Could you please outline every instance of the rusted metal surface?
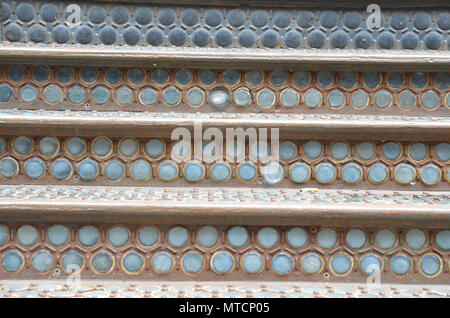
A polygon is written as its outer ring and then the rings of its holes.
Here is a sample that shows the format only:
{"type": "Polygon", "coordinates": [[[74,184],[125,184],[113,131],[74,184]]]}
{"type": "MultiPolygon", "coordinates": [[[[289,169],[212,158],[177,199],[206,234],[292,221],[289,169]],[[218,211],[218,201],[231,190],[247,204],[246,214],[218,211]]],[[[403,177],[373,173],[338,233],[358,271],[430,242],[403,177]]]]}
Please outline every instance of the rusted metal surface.
{"type": "Polygon", "coordinates": [[[73,222],[115,222],[138,223],[150,220],[155,223],[236,224],[251,224],[278,225],[301,224],[313,226],[317,224],[343,226],[350,225],[393,226],[397,225],[408,226],[449,227],[450,217],[447,192],[379,191],[338,190],[276,189],[271,190],[240,188],[233,189],[189,188],[98,187],[27,186],[2,186],[3,194],[0,206],[3,220],[16,221],[24,218],[35,222],[40,220],[48,222],[69,220],[73,222]]]}
{"type": "Polygon", "coordinates": [[[78,298],[142,298],[201,298],[205,297],[222,298],[322,298],[450,298],[450,285],[412,284],[392,284],[370,285],[349,283],[273,282],[256,283],[251,281],[231,282],[201,281],[196,282],[188,281],[173,282],[163,281],[156,281],[151,283],[141,280],[122,282],[107,280],[101,282],[95,281],[84,281],[78,286],[72,286],[65,281],[54,280],[31,281],[27,280],[6,280],[2,282],[1,291],[3,297],[17,297],[22,298],[26,297],[51,298],[73,297],[78,298]]]}
{"type": "Polygon", "coordinates": [[[146,66],[171,67],[175,64],[185,68],[194,67],[222,68],[259,69],[270,69],[277,68],[285,70],[331,70],[335,71],[344,70],[376,71],[380,70],[415,71],[419,68],[423,71],[435,72],[449,66],[448,53],[431,52],[359,51],[349,51],[339,52],[318,50],[304,51],[300,54],[286,50],[278,50],[269,55],[265,49],[254,49],[250,52],[239,50],[224,51],[219,49],[141,49],[137,48],[123,49],[119,48],[106,50],[97,48],[75,47],[60,48],[56,47],[11,46],[3,44],[0,48],[1,63],[30,63],[31,59],[34,63],[68,65],[109,66],[113,65],[135,67],[146,66]]]}

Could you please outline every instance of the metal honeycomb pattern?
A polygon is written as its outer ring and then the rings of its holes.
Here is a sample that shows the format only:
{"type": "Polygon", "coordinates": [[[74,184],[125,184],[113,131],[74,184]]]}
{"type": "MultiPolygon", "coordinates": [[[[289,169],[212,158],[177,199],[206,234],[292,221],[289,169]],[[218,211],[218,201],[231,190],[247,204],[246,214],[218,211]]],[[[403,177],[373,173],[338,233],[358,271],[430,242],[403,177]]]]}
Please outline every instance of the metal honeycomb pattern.
{"type": "Polygon", "coordinates": [[[68,23],[72,12],[65,11],[67,4],[63,2],[34,1],[33,3],[4,0],[2,6],[3,41],[29,43],[128,46],[219,48],[232,48],[251,49],[255,48],[284,49],[329,49],[340,50],[344,49],[421,50],[445,50],[448,45],[448,30],[450,30],[450,15],[447,11],[413,10],[382,11],[380,28],[371,29],[367,27],[368,13],[353,11],[322,11],[298,8],[288,10],[264,9],[243,7],[235,9],[216,7],[206,9],[196,7],[126,6],[107,4],[79,4],[81,8],[81,24],[72,29],[68,23]]]}
{"type": "Polygon", "coordinates": [[[76,110],[165,111],[170,110],[194,112],[267,112],[310,113],[331,111],[351,113],[365,113],[370,112],[383,113],[426,114],[430,111],[447,114],[450,105],[450,77],[449,73],[353,72],[288,72],[279,70],[267,71],[212,70],[117,68],[104,68],[37,65],[33,66],[9,65],[0,69],[3,78],[0,82],[0,105],[10,108],[27,109],[76,110]],[[223,99],[223,103],[216,102],[223,99]]]}
{"type": "Polygon", "coordinates": [[[117,138],[99,137],[40,137],[16,136],[14,137],[0,137],[0,177],[7,183],[21,182],[45,184],[74,184],[84,182],[108,185],[122,184],[126,185],[141,184],[153,185],[162,184],[178,180],[184,184],[219,184],[226,185],[245,184],[255,186],[272,186],[281,183],[290,187],[300,184],[308,184],[326,186],[334,183],[347,186],[364,185],[368,184],[377,186],[398,184],[402,186],[447,188],[445,182],[450,183],[449,166],[450,144],[445,142],[437,143],[412,143],[364,141],[360,142],[334,141],[327,142],[311,140],[307,141],[283,140],[279,143],[278,153],[279,163],[275,163],[276,170],[267,174],[265,169],[271,165],[270,155],[272,151],[270,142],[260,141],[250,144],[241,144],[237,140],[232,144],[224,144],[222,150],[212,142],[204,142],[199,146],[185,140],[175,141],[152,138],[147,139],[130,137],[117,138]]]}
{"type": "Polygon", "coordinates": [[[66,297],[87,298],[175,298],[200,298],[204,297],[221,298],[301,298],[440,298],[450,298],[450,290],[448,286],[432,285],[383,284],[378,287],[350,283],[342,284],[336,283],[332,284],[316,283],[309,282],[305,283],[298,282],[294,283],[272,282],[257,283],[253,282],[232,282],[224,283],[211,281],[207,282],[170,282],[166,281],[157,283],[138,281],[127,281],[126,283],[114,281],[84,281],[78,286],[73,286],[67,282],[55,280],[38,282],[25,280],[17,281],[5,280],[0,286],[0,294],[4,297],[37,298],[62,298],[66,297]]]}
{"type": "Polygon", "coordinates": [[[0,224],[1,239],[0,246],[2,276],[7,279],[36,275],[45,278],[57,279],[79,271],[83,279],[91,276],[118,278],[131,276],[154,280],[163,277],[192,277],[209,279],[222,277],[254,280],[263,278],[269,280],[286,278],[308,280],[325,279],[338,280],[353,277],[353,281],[360,281],[380,270],[381,279],[392,281],[415,278],[419,280],[434,278],[445,282],[449,274],[450,229],[434,230],[417,229],[301,227],[201,226],[176,226],[143,224],[139,226],[122,225],[72,224],[0,224]]]}

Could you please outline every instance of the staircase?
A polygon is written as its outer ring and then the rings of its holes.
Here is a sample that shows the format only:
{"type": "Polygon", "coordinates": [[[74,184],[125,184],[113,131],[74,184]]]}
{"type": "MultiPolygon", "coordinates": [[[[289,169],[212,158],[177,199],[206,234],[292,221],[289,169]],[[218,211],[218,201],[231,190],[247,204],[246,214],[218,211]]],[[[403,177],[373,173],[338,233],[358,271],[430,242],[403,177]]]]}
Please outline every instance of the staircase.
{"type": "Polygon", "coordinates": [[[272,1],[159,1],[0,1],[0,297],[450,297],[450,5],[444,1],[378,1],[375,7],[366,1],[278,1],[275,8],[272,1]]]}

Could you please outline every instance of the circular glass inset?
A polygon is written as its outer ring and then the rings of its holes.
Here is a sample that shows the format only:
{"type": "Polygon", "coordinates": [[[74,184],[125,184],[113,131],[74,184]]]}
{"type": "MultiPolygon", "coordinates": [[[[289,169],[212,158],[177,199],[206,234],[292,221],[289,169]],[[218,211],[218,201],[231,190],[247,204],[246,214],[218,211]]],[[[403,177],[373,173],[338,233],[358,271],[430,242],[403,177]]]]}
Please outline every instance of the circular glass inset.
{"type": "Polygon", "coordinates": [[[419,229],[412,229],[407,232],[407,233],[405,237],[405,240],[408,247],[414,250],[419,250],[423,248],[424,248],[427,243],[428,239],[426,233],[423,231],[419,229]]]}
{"type": "Polygon", "coordinates": [[[275,96],[274,92],[268,89],[263,89],[257,93],[257,101],[258,105],[264,108],[269,108],[273,106],[275,102],[275,96]]]}
{"type": "Polygon", "coordinates": [[[422,95],[422,103],[425,108],[429,110],[432,110],[438,107],[440,102],[439,95],[433,91],[429,91],[422,95]]]}
{"type": "Polygon", "coordinates": [[[91,259],[91,265],[96,272],[100,274],[105,274],[111,272],[114,266],[115,262],[113,256],[108,252],[104,251],[100,251],[95,254],[91,259]]]}
{"type": "Polygon", "coordinates": [[[354,163],[349,163],[344,166],[341,171],[342,179],[348,184],[356,184],[362,180],[363,176],[363,172],[362,168],[358,165],[354,163]]]}
{"type": "Polygon", "coordinates": [[[9,78],[10,79],[15,82],[19,82],[23,80],[25,76],[25,71],[23,67],[16,65],[9,67],[8,70],[7,74],[9,78]]]}
{"type": "Polygon", "coordinates": [[[194,88],[190,90],[189,90],[187,94],[187,100],[190,105],[196,107],[200,106],[204,103],[205,99],[205,95],[202,89],[194,88]]]}
{"type": "Polygon", "coordinates": [[[91,92],[92,98],[96,104],[101,105],[105,104],[109,99],[110,97],[110,93],[108,89],[102,86],[98,86],[91,92]]]}
{"type": "Polygon", "coordinates": [[[189,239],[189,233],[184,227],[178,226],[175,227],[171,228],[168,233],[168,241],[170,245],[176,248],[180,248],[186,245],[189,239]]]}
{"type": "Polygon", "coordinates": [[[224,182],[228,180],[231,176],[231,170],[230,166],[226,163],[220,162],[216,163],[215,162],[211,168],[211,176],[215,181],[220,182],[224,182]]]}
{"type": "Polygon", "coordinates": [[[300,262],[300,268],[303,273],[310,275],[315,275],[319,273],[322,269],[324,265],[322,258],[318,254],[314,253],[308,253],[301,257],[300,262]]]}
{"type": "Polygon", "coordinates": [[[420,259],[419,264],[420,268],[423,274],[427,276],[432,277],[436,276],[441,272],[442,268],[442,261],[437,255],[433,254],[426,254],[420,259]]]}
{"type": "Polygon", "coordinates": [[[9,229],[5,226],[0,224],[0,246],[4,245],[7,241],[8,242],[10,234],[9,233],[9,229]]]}
{"type": "Polygon", "coordinates": [[[389,171],[386,166],[383,165],[383,164],[377,163],[369,167],[368,170],[367,175],[370,182],[374,184],[381,184],[387,181],[389,175],[389,171]]]}
{"type": "Polygon", "coordinates": [[[179,171],[178,170],[178,166],[173,162],[168,160],[163,162],[158,166],[158,176],[161,180],[166,181],[172,181],[176,179],[178,175],[179,171]]]}
{"type": "Polygon", "coordinates": [[[360,258],[360,260],[359,265],[362,272],[367,275],[372,275],[382,270],[382,261],[380,257],[376,254],[374,254],[368,253],[370,254],[366,254],[360,258]]]}
{"type": "Polygon", "coordinates": [[[270,162],[260,167],[261,173],[262,176],[265,184],[270,185],[275,185],[279,183],[283,180],[284,176],[284,167],[277,162],[275,161],[270,161],[270,162]]]}
{"type": "Polygon", "coordinates": [[[53,104],[57,104],[55,103],[61,102],[63,94],[61,88],[55,85],[50,85],[46,87],[44,91],[44,96],[47,102],[53,104]]]}
{"type": "Polygon", "coordinates": [[[240,107],[244,107],[249,106],[252,100],[252,94],[245,88],[239,88],[241,89],[237,89],[234,93],[233,96],[235,104],[240,107]]]}
{"type": "Polygon", "coordinates": [[[224,251],[219,251],[221,252],[216,252],[211,258],[211,268],[215,273],[224,275],[229,273],[234,269],[235,263],[234,257],[228,252],[224,251]]]}
{"type": "Polygon", "coordinates": [[[255,252],[248,252],[242,257],[241,262],[241,268],[248,274],[257,274],[261,272],[264,268],[265,263],[264,259],[259,253],[255,252]]]}
{"type": "Polygon", "coordinates": [[[290,273],[293,270],[294,266],[294,261],[290,255],[285,253],[280,253],[275,255],[272,259],[271,266],[274,273],[281,276],[282,275],[286,275],[290,273]]]}
{"type": "Polygon", "coordinates": [[[16,176],[18,174],[19,170],[19,166],[16,160],[10,157],[7,157],[0,160],[0,175],[4,178],[9,179],[16,176]]]}
{"type": "Polygon", "coordinates": [[[139,243],[145,247],[149,247],[155,245],[160,239],[160,235],[159,230],[152,226],[145,226],[138,231],[138,237],[139,243]]]}
{"type": "Polygon", "coordinates": [[[62,225],[52,225],[47,231],[47,238],[49,242],[53,245],[57,247],[62,246],[68,242],[70,234],[68,228],[62,225]]]}
{"type": "Polygon", "coordinates": [[[61,158],[54,161],[51,167],[51,172],[52,176],[58,180],[66,180],[71,176],[73,172],[73,168],[71,163],[67,159],[61,158]]]}
{"type": "Polygon", "coordinates": [[[416,177],[416,171],[414,167],[408,164],[399,164],[394,170],[394,178],[396,182],[403,185],[410,184],[416,177]]]}
{"type": "Polygon", "coordinates": [[[366,245],[367,241],[367,236],[366,234],[363,230],[355,228],[357,229],[352,229],[346,233],[346,241],[347,245],[353,249],[360,249],[362,248],[366,245]]]}
{"type": "Polygon", "coordinates": [[[401,145],[395,142],[390,141],[390,142],[385,143],[382,147],[382,155],[388,160],[393,161],[399,159],[402,154],[402,149],[401,145]]]}
{"type": "Polygon", "coordinates": [[[75,251],[69,251],[62,256],[61,260],[61,264],[63,268],[67,273],[71,273],[78,272],[84,267],[84,259],[82,255],[79,252],[75,251]]]}
{"type": "Polygon", "coordinates": [[[334,109],[338,109],[345,105],[345,101],[346,99],[344,94],[342,92],[338,91],[334,91],[328,94],[328,102],[330,107],[334,109]]]}
{"type": "Polygon", "coordinates": [[[249,241],[250,236],[249,235],[248,230],[241,226],[235,226],[231,228],[230,228],[227,233],[227,239],[230,244],[234,247],[236,248],[240,248],[246,245],[249,241]]]}
{"type": "Polygon", "coordinates": [[[323,100],[323,96],[322,95],[319,91],[314,89],[309,89],[304,95],[304,102],[307,106],[311,108],[315,108],[321,105],[323,100]]]}
{"type": "Polygon", "coordinates": [[[132,158],[137,155],[137,154],[139,150],[139,144],[136,140],[129,138],[124,138],[126,139],[122,139],[119,143],[119,151],[121,155],[127,158],[132,158]]]}
{"type": "Polygon", "coordinates": [[[94,179],[98,176],[99,170],[98,164],[94,161],[89,159],[84,159],[84,160],[80,162],[77,168],[79,176],[83,179],[87,181],[93,180],[94,179]]]}
{"type": "Polygon", "coordinates": [[[369,101],[369,97],[367,93],[363,91],[357,91],[351,94],[351,102],[352,106],[358,109],[362,109],[366,107],[368,105],[369,101]]]}
{"type": "Polygon", "coordinates": [[[78,137],[72,137],[65,142],[65,151],[69,153],[71,156],[75,157],[79,157],[85,153],[87,147],[86,142],[82,139],[78,137]]]}
{"type": "Polygon", "coordinates": [[[145,148],[145,153],[152,159],[157,159],[162,156],[165,151],[165,145],[163,141],[155,138],[156,139],[151,139],[146,143],[145,148]]]}
{"type": "Polygon", "coordinates": [[[363,77],[363,81],[366,87],[370,89],[374,89],[378,87],[381,83],[382,77],[380,73],[376,72],[367,72],[369,73],[365,73],[363,77]]]}
{"type": "Polygon", "coordinates": [[[37,158],[32,158],[25,162],[25,164],[24,169],[27,176],[32,179],[37,180],[43,177],[46,171],[46,167],[44,163],[41,159],[37,158]]]}
{"type": "Polygon", "coordinates": [[[51,71],[50,70],[47,66],[41,65],[37,66],[32,70],[32,76],[35,81],[40,82],[45,82],[49,80],[50,78],[51,71]]]}
{"type": "Polygon", "coordinates": [[[420,170],[420,178],[423,183],[428,186],[432,186],[435,185],[440,182],[442,178],[442,174],[441,169],[437,166],[433,164],[427,164],[429,165],[423,166],[420,170]]]}
{"type": "Polygon", "coordinates": [[[122,226],[115,226],[108,231],[108,239],[110,243],[111,244],[116,247],[121,247],[125,245],[129,240],[129,234],[130,236],[128,229],[122,226]]]}
{"type": "Polygon", "coordinates": [[[407,110],[411,109],[415,106],[417,102],[417,98],[416,97],[412,92],[408,91],[403,91],[405,92],[401,92],[398,96],[398,103],[401,108],[407,110]]]}
{"type": "Polygon", "coordinates": [[[104,158],[108,156],[112,153],[113,146],[112,142],[109,138],[105,137],[96,137],[93,142],[92,145],[92,150],[95,155],[101,158],[104,158]]]}
{"type": "Polygon", "coordinates": [[[126,254],[125,255],[122,260],[122,266],[124,270],[125,271],[129,274],[138,274],[144,267],[145,260],[144,259],[141,254],[133,251],[126,254]]]}
{"type": "Polygon", "coordinates": [[[322,248],[329,249],[333,247],[337,244],[338,238],[337,234],[333,229],[329,228],[325,228],[325,229],[320,230],[317,235],[317,241],[318,243],[322,248]]]}
{"type": "Polygon", "coordinates": [[[279,144],[279,154],[282,160],[289,160],[293,158],[297,153],[297,148],[296,144],[291,141],[287,140],[282,142],[279,144]]]}
{"type": "Polygon", "coordinates": [[[16,272],[20,271],[23,267],[25,262],[24,257],[19,251],[13,250],[11,250],[4,253],[3,252],[2,259],[2,265],[4,269],[8,272],[16,272]]]}
{"type": "Polygon", "coordinates": [[[403,254],[398,254],[391,258],[390,263],[390,267],[392,271],[395,275],[402,276],[408,274],[411,269],[412,264],[410,259],[407,255],[403,254]]]}
{"type": "Polygon", "coordinates": [[[438,160],[444,162],[446,162],[450,160],[450,143],[444,142],[436,145],[434,151],[435,149],[435,154],[438,160]]]}
{"type": "Polygon", "coordinates": [[[323,146],[320,142],[314,141],[308,141],[303,147],[303,152],[304,154],[307,158],[312,160],[317,159],[322,156],[324,149],[323,151],[323,146]]]}
{"type": "Polygon", "coordinates": [[[253,163],[249,162],[244,162],[240,164],[239,163],[237,170],[238,177],[243,181],[253,181],[257,176],[257,169],[256,167],[253,163]]]}
{"type": "Polygon", "coordinates": [[[450,230],[442,230],[437,233],[435,239],[436,245],[442,250],[446,251],[450,250],[450,230]]]}
{"type": "Polygon", "coordinates": [[[285,107],[291,108],[299,104],[300,98],[299,94],[296,91],[292,89],[286,89],[281,93],[280,98],[281,104],[285,107]]]}
{"type": "Polygon", "coordinates": [[[96,227],[92,226],[83,226],[78,232],[78,239],[81,244],[87,247],[92,247],[96,245],[99,242],[100,234],[96,227]]]}
{"type": "Polygon", "coordinates": [[[382,249],[387,250],[389,250],[395,247],[397,243],[397,234],[389,229],[383,229],[379,231],[378,231],[375,237],[375,241],[378,246],[382,249]]]}
{"type": "Polygon", "coordinates": [[[39,141],[39,145],[38,145],[40,153],[45,156],[47,157],[51,157],[55,155],[59,151],[60,147],[60,143],[58,139],[54,137],[44,137],[39,141]]]}
{"type": "Polygon", "coordinates": [[[112,161],[107,162],[104,167],[104,174],[107,179],[113,181],[117,181],[121,179],[124,176],[125,172],[125,168],[123,164],[119,161],[115,160],[110,160],[112,161]]]}
{"type": "Polygon", "coordinates": [[[418,162],[424,160],[428,155],[428,150],[427,146],[422,143],[414,143],[408,147],[408,155],[410,158],[411,159],[418,162]]]}
{"type": "Polygon", "coordinates": [[[260,229],[257,234],[257,241],[260,246],[267,249],[272,248],[277,244],[279,240],[279,236],[278,231],[271,227],[265,227],[261,229],[260,229]]]}
{"type": "Polygon", "coordinates": [[[30,138],[26,136],[19,136],[14,139],[13,146],[13,151],[17,154],[21,156],[25,156],[30,154],[33,150],[33,140],[30,138]]]}
{"type": "Polygon", "coordinates": [[[34,270],[35,270],[41,273],[45,273],[49,271],[53,268],[55,264],[55,260],[54,256],[47,251],[43,250],[37,252],[32,256],[31,260],[31,264],[34,270]]]}
{"type": "Polygon", "coordinates": [[[38,95],[36,88],[35,88],[32,86],[26,85],[28,86],[23,86],[20,91],[20,96],[24,102],[29,103],[33,102],[37,97],[37,93],[38,95]]]}
{"type": "Polygon", "coordinates": [[[255,87],[259,86],[262,82],[264,78],[264,74],[261,71],[253,70],[246,73],[246,80],[249,85],[255,87]]]}
{"type": "Polygon", "coordinates": [[[145,80],[145,71],[139,68],[132,68],[128,73],[128,78],[131,83],[137,85],[141,83],[145,80]]]}
{"type": "Polygon", "coordinates": [[[232,86],[237,84],[238,83],[240,79],[240,75],[239,71],[235,70],[225,70],[222,75],[223,81],[224,79],[225,84],[232,86]]]}
{"type": "Polygon", "coordinates": [[[158,98],[158,94],[157,91],[156,91],[151,88],[146,88],[139,93],[139,100],[143,105],[147,106],[152,105],[156,103],[158,98]]]}
{"type": "Polygon", "coordinates": [[[21,245],[26,246],[31,246],[35,244],[38,241],[39,237],[38,231],[35,227],[28,225],[24,225],[19,227],[16,233],[17,240],[21,245]]]}
{"type": "Polygon", "coordinates": [[[362,160],[366,161],[370,160],[374,158],[376,154],[376,148],[374,144],[370,142],[361,142],[363,143],[359,143],[356,147],[356,155],[362,160]]]}
{"type": "Polygon", "coordinates": [[[189,252],[185,254],[184,255],[181,261],[181,264],[184,271],[189,274],[196,274],[200,272],[204,267],[205,263],[204,259],[199,253],[195,252],[189,252]]]}
{"type": "Polygon", "coordinates": [[[76,104],[80,104],[85,101],[86,97],[86,93],[84,89],[82,87],[78,86],[74,86],[70,88],[68,92],[68,98],[71,103],[76,104]]]}
{"type": "Polygon", "coordinates": [[[197,239],[202,246],[207,247],[212,247],[216,245],[219,239],[219,234],[215,228],[211,226],[204,226],[199,230],[197,235],[197,239]]]}
{"type": "Polygon", "coordinates": [[[132,164],[130,171],[131,171],[131,175],[135,180],[140,181],[145,181],[149,180],[152,176],[152,166],[147,162],[143,160],[138,160],[132,164]]]}
{"type": "Polygon", "coordinates": [[[342,161],[349,157],[350,153],[350,149],[347,143],[339,141],[337,142],[332,143],[329,149],[330,153],[330,156],[337,161],[342,161]]]}
{"type": "Polygon", "coordinates": [[[191,161],[186,164],[183,170],[183,173],[186,180],[191,182],[195,182],[199,181],[203,179],[205,175],[205,169],[203,165],[199,162],[195,161],[191,161]]]}
{"type": "Polygon", "coordinates": [[[344,276],[350,272],[353,266],[353,259],[346,253],[340,253],[336,254],[332,257],[330,262],[330,266],[334,273],[339,276],[344,276]]]}
{"type": "Polygon", "coordinates": [[[332,164],[328,163],[322,163],[318,165],[317,165],[315,169],[315,178],[319,183],[324,184],[328,184],[334,182],[337,176],[337,172],[335,167],[332,164]]]}
{"type": "Polygon", "coordinates": [[[290,229],[287,233],[286,237],[288,244],[294,248],[299,248],[304,247],[308,240],[308,233],[303,229],[299,227],[295,227],[290,229]]]}
{"type": "Polygon", "coordinates": [[[310,180],[311,175],[311,171],[310,167],[306,164],[301,162],[302,163],[296,163],[292,164],[289,168],[289,177],[293,182],[298,183],[305,183],[310,180]]]}
{"type": "Polygon", "coordinates": [[[84,67],[81,69],[80,76],[82,81],[87,84],[91,84],[95,82],[96,81],[98,77],[98,73],[96,69],[92,67],[84,67]]]}

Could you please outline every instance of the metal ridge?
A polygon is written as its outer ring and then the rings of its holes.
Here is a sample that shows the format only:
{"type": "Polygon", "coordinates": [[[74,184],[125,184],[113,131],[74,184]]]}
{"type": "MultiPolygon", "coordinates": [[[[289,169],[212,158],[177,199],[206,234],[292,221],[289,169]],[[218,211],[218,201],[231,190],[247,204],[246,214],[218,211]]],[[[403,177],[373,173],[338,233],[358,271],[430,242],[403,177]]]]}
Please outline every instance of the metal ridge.
{"type": "Polygon", "coordinates": [[[250,113],[244,114],[222,113],[176,113],[122,112],[44,111],[4,110],[0,112],[0,133],[6,135],[16,134],[18,129],[24,134],[42,135],[51,134],[58,136],[76,133],[81,136],[86,136],[98,134],[107,134],[112,137],[132,135],[138,132],[141,137],[155,136],[153,137],[168,136],[174,128],[181,127],[192,128],[194,124],[201,124],[205,127],[232,128],[236,127],[273,128],[280,128],[280,137],[301,138],[336,138],[340,137],[354,140],[368,137],[385,141],[387,137],[402,140],[444,140],[450,135],[450,121],[448,117],[426,117],[355,115],[321,114],[314,115],[306,114],[284,114],[250,113]]]}
{"type": "Polygon", "coordinates": [[[75,186],[44,186],[18,185],[18,186],[0,186],[0,211],[3,220],[18,220],[25,217],[30,221],[45,221],[100,222],[112,223],[117,222],[134,223],[145,222],[206,224],[293,225],[318,225],[349,226],[353,225],[414,226],[441,228],[450,226],[450,193],[445,191],[429,191],[345,190],[297,189],[213,188],[129,187],[75,186]]]}
{"type": "Polygon", "coordinates": [[[3,280],[0,289],[1,297],[7,298],[12,297],[34,297],[45,298],[74,297],[78,298],[107,297],[115,298],[130,297],[160,298],[165,297],[171,298],[212,297],[220,298],[241,297],[255,298],[253,297],[323,298],[426,298],[450,298],[450,286],[434,284],[399,284],[383,283],[379,285],[355,283],[303,282],[270,282],[237,281],[229,282],[205,281],[161,281],[129,280],[125,281],[109,280],[96,281],[92,280],[84,280],[77,286],[72,286],[64,280],[3,280]]]}
{"type": "Polygon", "coordinates": [[[300,69],[305,70],[318,70],[322,69],[331,70],[385,70],[418,71],[418,67],[423,71],[442,71],[442,68],[450,66],[450,60],[448,52],[407,51],[373,50],[307,50],[295,51],[283,49],[230,49],[226,50],[211,48],[146,48],[142,47],[126,48],[71,46],[40,45],[28,46],[2,44],[0,48],[0,54],[1,64],[16,63],[30,64],[45,63],[58,64],[106,66],[120,63],[121,66],[146,66],[173,67],[174,63],[180,67],[188,67],[217,68],[231,66],[246,70],[251,68],[266,69],[278,68],[288,70],[300,69]]]}

